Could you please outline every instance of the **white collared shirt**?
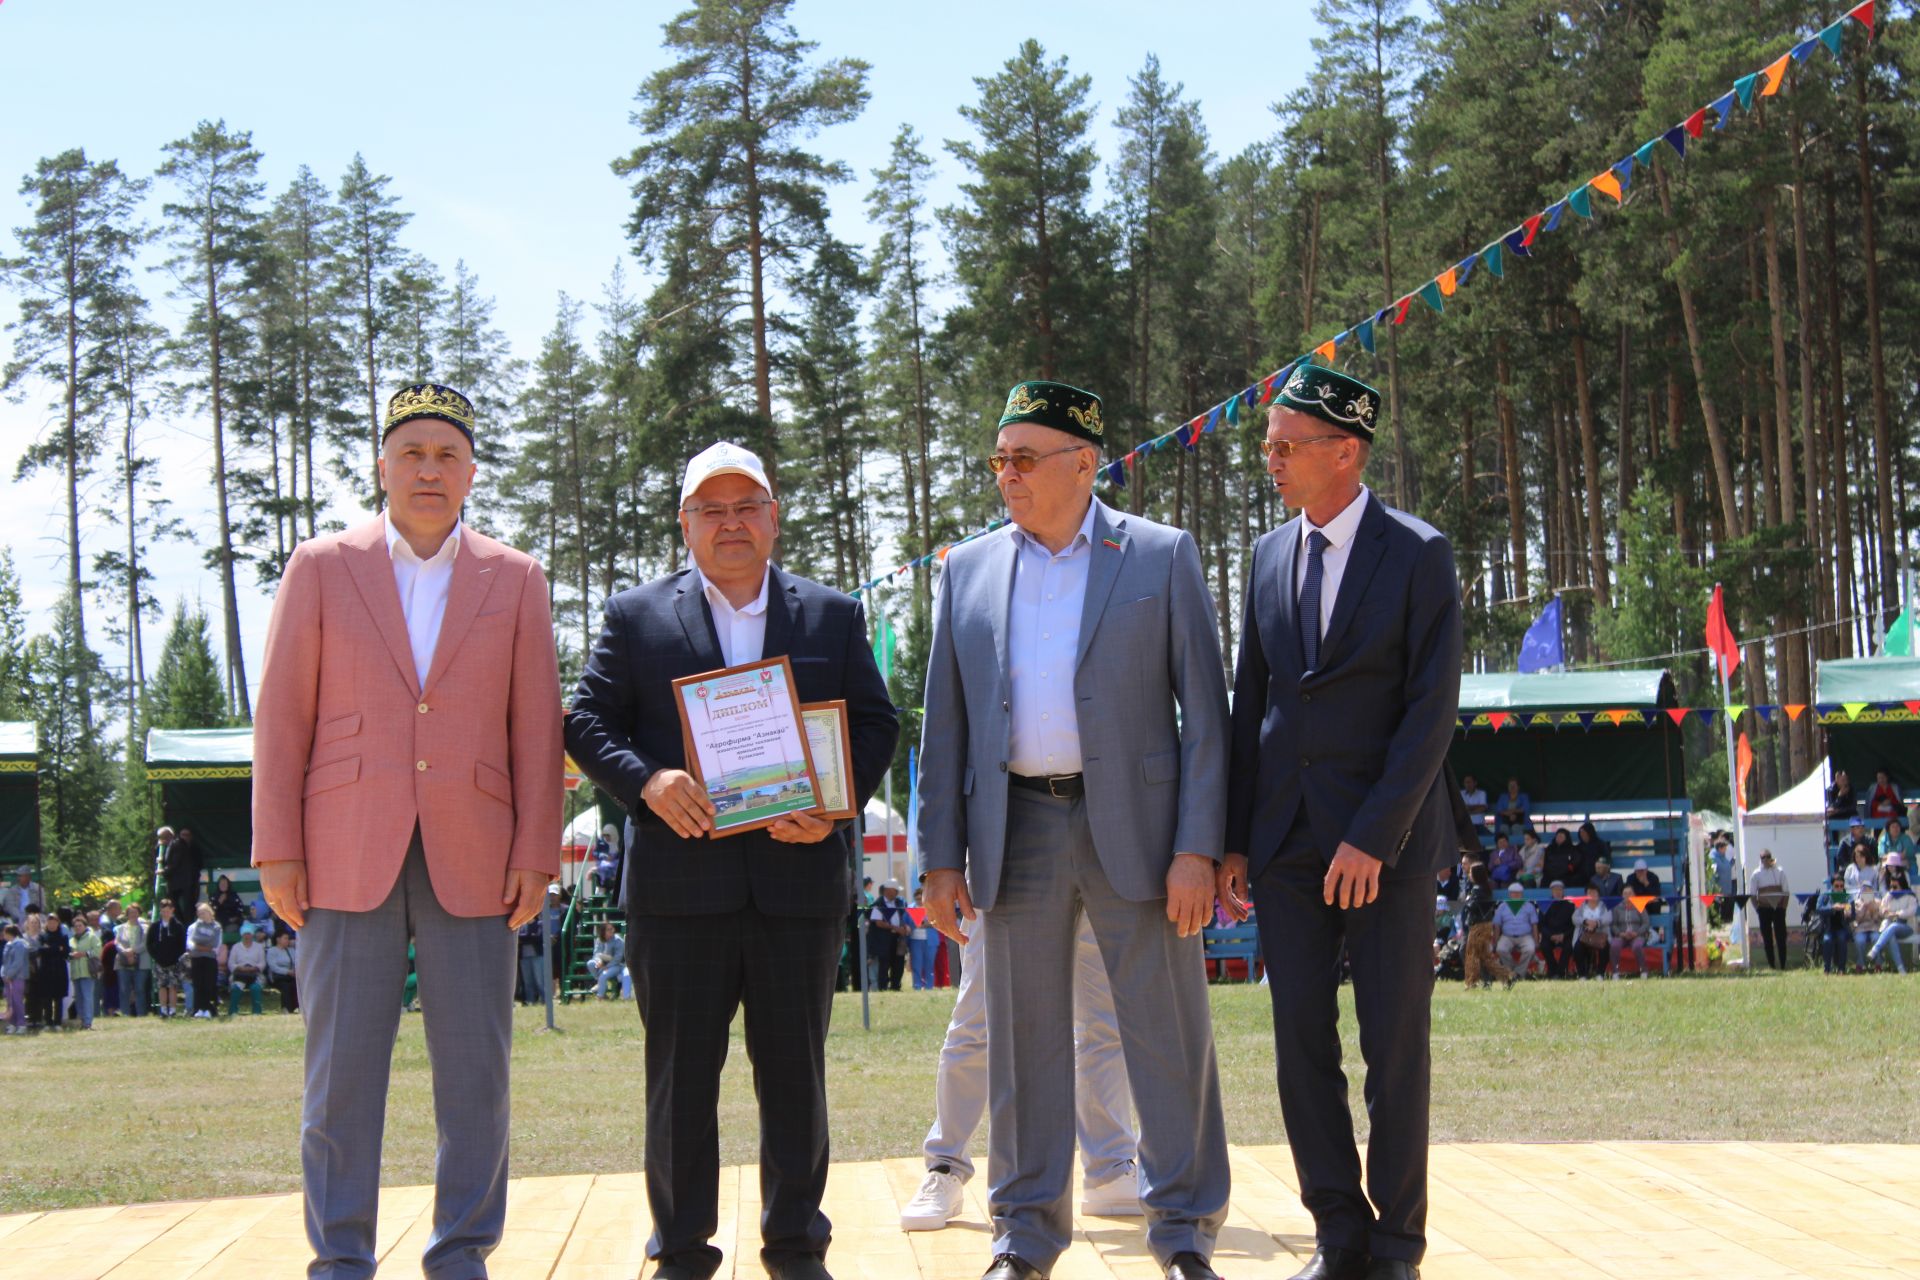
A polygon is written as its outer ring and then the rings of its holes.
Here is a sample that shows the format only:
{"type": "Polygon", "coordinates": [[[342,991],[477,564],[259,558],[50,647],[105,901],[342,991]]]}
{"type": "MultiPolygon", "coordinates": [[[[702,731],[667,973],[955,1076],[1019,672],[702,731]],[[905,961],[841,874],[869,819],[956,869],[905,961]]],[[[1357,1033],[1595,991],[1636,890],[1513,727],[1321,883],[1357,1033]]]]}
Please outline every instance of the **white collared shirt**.
{"type": "Polygon", "coordinates": [[[431,667],[445,613],[455,558],[460,547],[462,526],[458,519],[445,541],[430,559],[422,560],[395,527],[388,512],[383,512],[386,536],[402,611],[405,619],[418,680],[423,691],[431,667]]]}
{"type": "Polygon", "coordinates": [[[1008,648],[1011,725],[1009,770],[1029,777],[1074,774],[1083,769],[1074,688],[1081,622],[1093,551],[1091,541],[1096,511],[1092,502],[1074,539],[1057,555],[1016,525],[1011,534],[1017,549],[1009,616],[1008,648]]]}
{"type": "Polygon", "coordinates": [[[737,611],[720,588],[707,581],[696,567],[694,572],[708,604],[725,664],[730,667],[760,661],[763,655],[770,576],[770,566],[763,574],[763,580],[757,598],[737,611]]]}
{"type": "Polygon", "coordinates": [[[1323,639],[1331,621],[1344,571],[1369,495],[1368,489],[1363,484],[1357,497],[1325,526],[1315,526],[1303,511],[1297,518],[1300,528],[1294,576],[1294,594],[1296,602],[1305,582],[1309,555],[1308,538],[1314,532],[1321,532],[1330,544],[1322,552],[1323,573],[1320,600],[1320,632],[1323,639]]]}

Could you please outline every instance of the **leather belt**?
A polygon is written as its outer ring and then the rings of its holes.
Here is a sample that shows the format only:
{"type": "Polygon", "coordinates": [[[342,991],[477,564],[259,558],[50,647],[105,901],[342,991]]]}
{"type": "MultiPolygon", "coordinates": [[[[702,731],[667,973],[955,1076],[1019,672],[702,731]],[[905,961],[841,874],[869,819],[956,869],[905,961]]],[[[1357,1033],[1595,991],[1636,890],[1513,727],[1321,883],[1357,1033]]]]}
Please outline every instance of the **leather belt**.
{"type": "Polygon", "coordinates": [[[1030,790],[1045,793],[1055,798],[1072,799],[1083,797],[1085,791],[1084,776],[1078,773],[1065,775],[1032,776],[1009,773],[1010,784],[1030,790]]]}

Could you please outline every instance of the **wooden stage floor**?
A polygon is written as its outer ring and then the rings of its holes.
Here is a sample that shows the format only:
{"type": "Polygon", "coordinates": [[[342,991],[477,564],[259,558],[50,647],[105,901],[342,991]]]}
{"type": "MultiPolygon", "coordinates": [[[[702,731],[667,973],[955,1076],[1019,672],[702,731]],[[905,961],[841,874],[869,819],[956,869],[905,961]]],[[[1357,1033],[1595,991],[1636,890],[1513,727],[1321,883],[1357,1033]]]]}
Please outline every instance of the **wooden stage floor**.
{"type": "MultiPolygon", "coordinates": [[[[1796,1277],[1865,1280],[1920,1277],[1920,1146],[1601,1142],[1588,1144],[1477,1144],[1436,1147],[1431,1169],[1431,1247],[1422,1273],[1431,1280],[1491,1280],[1548,1275],[1555,1280],[1661,1280],[1796,1277]]],[[[289,1280],[304,1275],[305,1251],[299,1197],[285,1194],[0,1216],[0,1275],[68,1280],[289,1280]]],[[[646,1206],[638,1173],[523,1179],[512,1184],[505,1238],[489,1264],[494,1280],[629,1280],[642,1274],[646,1206]]],[[[988,1263],[983,1186],[970,1184],[967,1216],[942,1232],[899,1232],[896,1212],[918,1184],[920,1161],[903,1159],[835,1166],[826,1203],[836,1229],[829,1265],[839,1280],[975,1280],[988,1263]]],[[[1285,1147],[1233,1149],[1234,1202],[1214,1263],[1227,1280],[1286,1278],[1312,1246],[1310,1224],[1296,1197],[1291,1162],[1285,1147]]],[[[1056,1280],[1158,1278],[1137,1218],[1080,1220],[1075,1243],[1052,1272],[1056,1280]]],[[[416,1276],[428,1228],[429,1187],[384,1190],[378,1243],[385,1277],[416,1276]]],[[[735,1280],[765,1276],[757,1261],[758,1181],[752,1168],[724,1170],[720,1240],[735,1280]]]]}

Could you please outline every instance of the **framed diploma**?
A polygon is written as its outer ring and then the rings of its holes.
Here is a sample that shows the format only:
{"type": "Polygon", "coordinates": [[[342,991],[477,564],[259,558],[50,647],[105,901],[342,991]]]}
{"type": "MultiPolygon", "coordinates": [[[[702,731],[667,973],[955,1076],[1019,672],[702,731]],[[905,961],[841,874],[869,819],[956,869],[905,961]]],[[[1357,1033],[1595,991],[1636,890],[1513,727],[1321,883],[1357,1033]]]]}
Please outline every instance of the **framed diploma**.
{"type": "Polygon", "coordinates": [[[850,740],[847,722],[847,705],[843,699],[824,702],[801,704],[801,711],[819,790],[820,809],[816,815],[836,820],[856,817],[855,800],[853,790],[850,740]]]}
{"type": "Polygon", "coordinates": [[[701,782],[716,810],[711,836],[720,837],[763,828],[791,813],[820,811],[820,792],[789,662],[784,656],[671,681],[683,733],[688,770],[701,782]]]}

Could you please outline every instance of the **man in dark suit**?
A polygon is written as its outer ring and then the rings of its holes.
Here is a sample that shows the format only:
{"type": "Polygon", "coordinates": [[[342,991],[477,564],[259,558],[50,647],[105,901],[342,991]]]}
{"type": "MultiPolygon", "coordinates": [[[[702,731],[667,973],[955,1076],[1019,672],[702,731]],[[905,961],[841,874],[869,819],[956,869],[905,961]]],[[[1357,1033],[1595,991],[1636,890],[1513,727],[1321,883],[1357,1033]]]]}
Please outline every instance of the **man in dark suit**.
{"type": "Polygon", "coordinates": [[[1457,712],[1462,646],[1460,602],[1450,545],[1434,528],[1382,504],[1359,481],[1370,450],[1380,397],[1370,387],[1330,370],[1305,365],[1274,400],[1263,445],[1272,482],[1298,517],[1259,539],[1253,555],[1233,702],[1226,856],[1219,871],[1219,897],[1242,919],[1249,885],[1266,959],[1271,968],[1279,1094],[1304,1204],[1315,1218],[1318,1248],[1297,1280],[1416,1280],[1425,1245],[1434,875],[1453,854],[1456,839],[1443,767],[1457,712]],[[1365,1193],[1340,1059],[1337,995],[1342,947],[1352,965],[1370,1129],[1365,1193]]]}
{"type": "Polygon", "coordinates": [[[696,566],[614,596],[566,720],[566,746],[585,774],[624,805],[634,821],[624,879],[629,921],[627,958],[646,1035],[645,1181],[655,1230],[646,1248],[662,1280],[706,1280],[718,1269],[718,1094],[732,1016],[743,1002],[761,1116],[762,1259],[774,1280],[823,1280],[831,1225],[819,1209],[829,1166],[824,1053],[845,913],[851,898],[849,824],[795,812],[758,831],[710,840],[715,808],[687,767],[672,679],[786,654],[802,702],[846,700],[856,799],[863,808],[893,759],[898,720],[870,650],[862,607],[849,597],[771,566],[779,512],[759,459],[739,446],[720,443],[691,461],[683,485],[679,523],[696,566]]]}

